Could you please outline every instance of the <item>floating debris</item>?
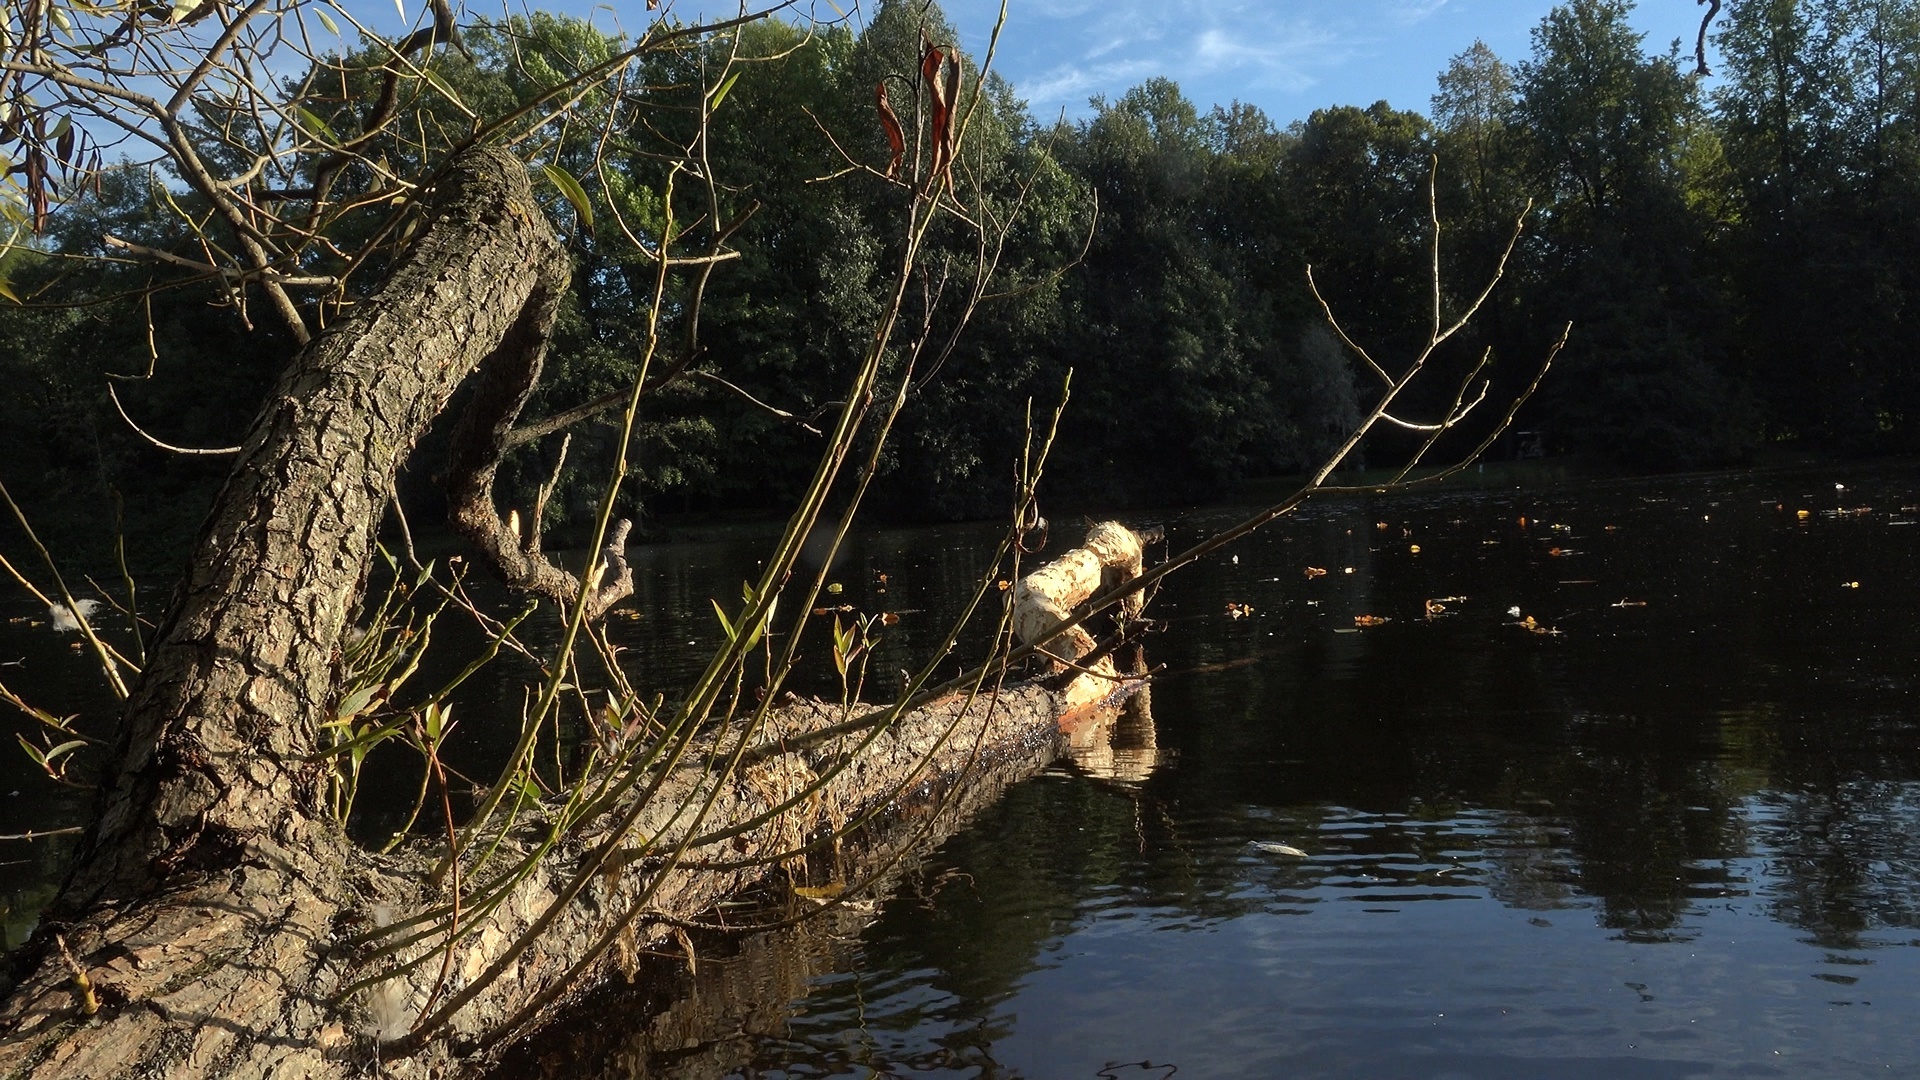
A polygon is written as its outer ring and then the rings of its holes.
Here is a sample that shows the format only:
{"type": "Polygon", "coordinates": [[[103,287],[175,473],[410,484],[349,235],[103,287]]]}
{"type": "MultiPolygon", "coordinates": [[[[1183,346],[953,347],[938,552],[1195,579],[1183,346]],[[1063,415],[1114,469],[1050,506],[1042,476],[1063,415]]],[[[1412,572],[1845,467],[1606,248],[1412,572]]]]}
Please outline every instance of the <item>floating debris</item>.
{"type": "Polygon", "coordinates": [[[58,632],[78,632],[81,628],[81,620],[91,618],[101,607],[100,602],[93,600],[76,600],[71,610],[64,605],[55,605],[49,608],[49,617],[53,629],[58,632]],[[78,613],[77,619],[74,612],[78,613]]]}
{"type": "Polygon", "coordinates": [[[1391,617],[1365,614],[1354,616],[1355,626],[1363,628],[1381,626],[1391,621],[1391,617]]]}
{"type": "Polygon", "coordinates": [[[1248,846],[1262,853],[1304,859],[1310,857],[1308,853],[1296,847],[1282,843],[1270,841],[1256,841],[1249,842],[1248,846]]]}
{"type": "Polygon", "coordinates": [[[1254,609],[1251,605],[1229,601],[1226,605],[1225,611],[1228,617],[1236,620],[1253,615],[1254,609]]]}
{"type": "Polygon", "coordinates": [[[1312,579],[1328,575],[1328,570],[1319,567],[1309,566],[1304,568],[1304,576],[1309,579],[1312,579]]]}
{"type": "Polygon", "coordinates": [[[1631,608],[1646,607],[1648,602],[1643,600],[1637,601],[1622,598],[1621,600],[1609,606],[1616,608],[1631,608]]]}

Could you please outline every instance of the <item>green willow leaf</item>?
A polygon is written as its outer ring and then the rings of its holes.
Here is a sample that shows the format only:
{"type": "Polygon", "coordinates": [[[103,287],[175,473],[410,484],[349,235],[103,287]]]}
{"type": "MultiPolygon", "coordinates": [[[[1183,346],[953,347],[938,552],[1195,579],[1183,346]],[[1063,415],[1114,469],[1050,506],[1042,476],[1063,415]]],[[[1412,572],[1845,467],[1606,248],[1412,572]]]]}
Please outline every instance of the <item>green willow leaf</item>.
{"type": "Polygon", "coordinates": [[[709,105],[709,112],[717,111],[728,94],[740,78],[741,72],[736,71],[722,82],[712,95],[709,105]]]}
{"type": "Polygon", "coordinates": [[[586,192],[578,180],[565,171],[551,164],[542,165],[543,173],[548,181],[553,184],[574,208],[582,226],[587,232],[592,233],[594,221],[591,202],[586,192]]]}

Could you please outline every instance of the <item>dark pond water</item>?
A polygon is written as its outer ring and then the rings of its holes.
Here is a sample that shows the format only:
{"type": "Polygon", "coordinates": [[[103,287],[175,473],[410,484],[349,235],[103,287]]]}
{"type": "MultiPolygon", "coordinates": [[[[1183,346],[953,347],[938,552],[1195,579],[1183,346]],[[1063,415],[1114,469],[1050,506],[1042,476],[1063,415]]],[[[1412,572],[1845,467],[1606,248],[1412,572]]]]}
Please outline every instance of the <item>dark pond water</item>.
{"type": "MultiPolygon", "coordinates": [[[[1167,672],[1151,688],[1151,731],[1132,730],[1125,750],[1066,763],[1024,784],[932,855],[869,919],[844,919],[753,970],[712,1007],[706,1027],[645,1036],[593,1068],[612,1075],[1032,1077],[1531,1077],[1908,1076],[1920,1071],[1920,544],[1920,469],[1879,467],[1661,480],[1323,503],[1170,580],[1149,609],[1168,624],[1147,651],[1167,672]]],[[[735,595],[759,548],[745,541],[663,548],[646,556],[640,618],[618,630],[657,684],[687,679],[716,634],[706,597],[735,595]]],[[[867,537],[840,574],[864,603],[906,611],[894,639],[902,664],[967,580],[990,532],[962,528],[867,537]]],[[[74,812],[36,787],[6,801],[0,833],[74,812]]],[[[1236,512],[1204,510],[1167,521],[1176,546],[1234,521],[1236,512]]],[[[0,639],[0,662],[23,653],[18,632],[0,639]]]]}

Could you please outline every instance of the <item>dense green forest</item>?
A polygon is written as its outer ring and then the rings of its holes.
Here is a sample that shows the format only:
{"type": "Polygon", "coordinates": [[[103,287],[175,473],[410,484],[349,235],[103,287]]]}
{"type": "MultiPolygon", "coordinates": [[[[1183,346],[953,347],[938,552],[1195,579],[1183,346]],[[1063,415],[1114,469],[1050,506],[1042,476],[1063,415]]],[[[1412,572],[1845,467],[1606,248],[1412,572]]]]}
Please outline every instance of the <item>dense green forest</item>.
{"type": "MultiPolygon", "coordinates": [[[[1424,340],[1431,314],[1429,181],[1444,233],[1440,271],[1452,306],[1485,282],[1524,207],[1532,208],[1502,285],[1449,361],[1493,353],[1497,392],[1521,385],[1568,320],[1576,329],[1560,366],[1517,422],[1551,452],[1578,452],[1635,469],[1676,469],[1743,461],[1766,445],[1846,455],[1911,451],[1920,440],[1920,117],[1920,5],[1898,0],[1731,0],[1709,39],[1718,77],[1707,90],[1677,47],[1655,52],[1628,26],[1626,0],[1572,0],[1534,28],[1530,56],[1504,58],[1477,44],[1447,66],[1426,113],[1386,104],[1328,107],[1285,127],[1244,103],[1201,107],[1166,79],[1149,80],[1073,123],[1034,118],[1013,86],[993,76],[961,162],[986,194],[981,212],[1019,212],[993,288],[936,372],[925,372],[876,481],[883,505],[896,516],[955,517],[1000,512],[1030,399],[1048,411],[1072,370],[1072,398],[1051,470],[1056,500],[1109,505],[1204,499],[1242,478],[1298,472],[1351,427],[1362,387],[1307,287],[1306,267],[1353,336],[1389,358],[1424,340]]],[[[875,292],[896,242],[897,199],[877,174],[848,167],[887,159],[872,88],[918,56],[923,6],[883,0],[862,29],[759,23],[702,45],[754,58],[714,115],[708,166],[747,218],[731,241],[743,253],[705,281],[698,351],[676,359],[688,376],[649,398],[627,509],[641,514],[781,504],[805,480],[819,441],[806,421],[830,405],[887,300],[875,292]]],[[[104,235],[192,257],[201,241],[180,228],[183,196],[143,168],[126,168],[56,215],[34,248],[12,250],[0,273],[27,306],[0,305],[0,477],[54,527],[99,529],[120,507],[157,535],[190,531],[224,469],[220,458],[173,455],[143,443],[118,416],[107,388],[153,436],[190,448],[237,444],[290,343],[271,318],[248,318],[247,297],[102,244],[104,235]]],[[[528,416],[554,414],[629,383],[646,334],[651,265],[613,235],[617,222],[658,222],[672,111],[639,130],[565,132],[551,158],[595,179],[586,213],[549,187],[554,216],[569,223],[577,270],[555,353],[528,416]]],[[[538,15],[476,34],[435,61],[436,77],[475,109],[505,111],[615,45],[582,23],[538,15]]],[[[613,424],[576,428],[570,458],[584,470],[550,504],[560,520],[587,509],[613,424]]],[[[698,84],[702,50],[656,60],[659,86],[698,84]]],[[[529,490],[553,468],[551,440],[524,450],[511,482],[529,490]]],[[[966,266],[979,252],[960,234],[934,238],[935,265],[966,266]]],[[[669,338],[686,298],[670,292],[660,315],[669,338]]],[[[358,109],[372,85],[341,87],[339,110],[358,109]]],[[[424,96],[403,126],[444,121],[424,96]]],[[[429,501],[430,454],[408,482],[429,501]]]]}

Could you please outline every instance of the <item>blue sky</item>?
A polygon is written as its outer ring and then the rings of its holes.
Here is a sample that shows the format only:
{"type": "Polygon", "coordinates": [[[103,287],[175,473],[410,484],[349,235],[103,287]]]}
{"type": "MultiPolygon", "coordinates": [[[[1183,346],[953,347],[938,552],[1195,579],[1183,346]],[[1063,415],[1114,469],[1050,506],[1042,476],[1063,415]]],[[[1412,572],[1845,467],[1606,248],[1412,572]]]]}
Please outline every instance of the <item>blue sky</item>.
{"type": "MultiPolygon", "coordinates": [[[[995,69],[1011,80],[1039,118],[1087,116],[1090,96],[1115,98],[1151,76],[1172,77],[1201,108],[1238,99],[1260,106],[1281,127],[1329,104],[1366,105],[1384,98],[1397,107],[1426,111],[1438,72],[1479,37],[1511,64],[1530,56],[1530,32],[1554,5],[1553,0],[1012,0],[995,69]]],[[[1703,10],[1690,0],[1645,0],[1633,14],[1650,50],[1663,52],[1676,37],[1689,53],[1703,10]]],[[[512,0],[512,8],[546,8],[591,16],[600,26],[636,32],[652,18],[641,0],[512,0]]],[[[942,0],[968,51],[982,56],[1000,0],[942,0]]],[[[390,33],[395,10],[390,0],[333,0],[390,33]]],[[[683,20],[738,11],[729,0],[674,0],[670,7],[683,20]]],[[[874,0],[805,0],[824,18],[874,0]]],[[[472,12],[497,11],[498,0],[468,0],[472,12]]],[[[418,14],[425,0],[400,0],[410,16],[418,14]]]]}
{"type": "MultiPolygon", "coordinates": [[[[1012,81],[1038,116],[1085,116],[1090,95],[1115,97],[1153,75],[1172,77],[1202,107],[1237,99],[1257,105],[1281,126],[1328,105],[1366,105],[1384,98],[1397,107],[1426,111],[1438,72],[1479,37],[1511,64],[1530,56],[1530,31],[1554,5],[1552,0],[1023,0],[1012,0],[997,69],[1012,81]]],[[[1676,36],[1690,53],[1702,10],[1689,0],[1646,0],[1633,14],[1650,50],[1663,52],[1676,36]]],[[[981,49],[999,6],[997,0],[945,0],[944,5],[972,52],[981,49]]]]}

